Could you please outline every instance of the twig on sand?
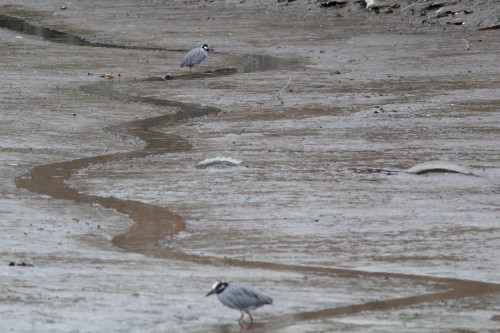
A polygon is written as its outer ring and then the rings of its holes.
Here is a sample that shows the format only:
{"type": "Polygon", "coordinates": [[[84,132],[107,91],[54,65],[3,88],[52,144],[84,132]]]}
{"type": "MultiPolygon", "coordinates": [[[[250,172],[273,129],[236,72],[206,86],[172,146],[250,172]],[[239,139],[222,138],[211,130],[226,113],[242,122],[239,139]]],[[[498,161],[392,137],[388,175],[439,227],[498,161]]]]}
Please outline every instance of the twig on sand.
{"type": "Polygon", "coordinates": [[[400,10],[401,11],[405,10],[410,7],[413,6],[422,1],[423,0],[419,0],[405,7],[400,10]]]}
{"type": "Polygon", "coordinates": [[[291,76],[288,81],[284,87],[278,92],[272,96],[270,102],[273,103],[273,100],[276,98],[279,102],[280,104],[278,105],[283,105],[284,103],[284,102],[280,95],[289,84],[291,81],[291,76]]]}
{"type": "Polygon", "coordinates": [[[469,51],[470,49],[468,41],[464,38],[461,39],[464,40],[466,44],[466,50],[469,51]]]}

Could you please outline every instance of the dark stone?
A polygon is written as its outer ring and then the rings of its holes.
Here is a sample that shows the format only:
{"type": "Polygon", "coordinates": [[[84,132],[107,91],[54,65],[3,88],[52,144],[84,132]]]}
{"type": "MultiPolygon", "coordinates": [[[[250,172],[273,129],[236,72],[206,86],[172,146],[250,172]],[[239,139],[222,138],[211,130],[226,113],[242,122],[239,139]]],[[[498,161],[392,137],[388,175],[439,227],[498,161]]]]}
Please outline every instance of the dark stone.
{"type": "Polygon", "coordinates": [[[345,6],[347,2],[348,1],[344,1],[340,0],[341,1],[330,1],[322,2],[320,5],[321,8],[327,8],[332,7],[341,8],[345,6]]]}

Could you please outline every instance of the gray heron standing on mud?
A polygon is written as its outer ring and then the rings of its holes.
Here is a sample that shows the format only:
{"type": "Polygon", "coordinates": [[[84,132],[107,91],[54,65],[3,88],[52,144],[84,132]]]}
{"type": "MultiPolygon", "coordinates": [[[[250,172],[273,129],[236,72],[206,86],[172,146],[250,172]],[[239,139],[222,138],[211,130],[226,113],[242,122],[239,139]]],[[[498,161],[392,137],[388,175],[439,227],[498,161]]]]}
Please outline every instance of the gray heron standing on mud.
{"type": "Polygon", "coordinates": [[[222,282],[222,281],[214,284],[211,291],[205,296],[209,296],[215,293],[222,304],[228,307],[239,310],[241,313],[239,320],[240,323],[243,318],[244,312],[247,313],[250,318],[250,323],[253,323],[253,318],[249,311],[268,304],[272,304],[273,300],[268,296],[264,294],[260,291],[244,284],[222,282]]]}
{"type": "Polygon", "coordinates": [[[212,48],[211,50],[207,44],[203,44],[199,47],[197,47],[189,51],[184,57],[180,65],[181,68],[187,66],[190,70],[189,74],[191,75],[191,71],[192,67],[196,68],[199,64],[205,60],[207,56],[209,51],[213,51],[213,50],[212,48]]]}

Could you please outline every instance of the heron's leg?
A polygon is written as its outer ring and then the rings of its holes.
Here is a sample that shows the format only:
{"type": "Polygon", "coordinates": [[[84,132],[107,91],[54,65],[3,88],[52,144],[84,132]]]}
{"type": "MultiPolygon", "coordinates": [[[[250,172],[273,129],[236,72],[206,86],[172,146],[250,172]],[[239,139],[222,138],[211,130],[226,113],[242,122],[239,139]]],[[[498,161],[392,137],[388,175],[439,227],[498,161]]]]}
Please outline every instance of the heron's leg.
{"type": "Polygon", "coordinates": [[[241,315],[238,321],[241,322],[243,318],[244,314],[243,315],[243,311],[240,311],[241,315]]]}
{"type": "Polygon", "coordinates": [[[253,318],[250,312],[249,311],[245,311],[248,315],[250,318],[250,323],[254,322],[253,321],[253,318]]]}

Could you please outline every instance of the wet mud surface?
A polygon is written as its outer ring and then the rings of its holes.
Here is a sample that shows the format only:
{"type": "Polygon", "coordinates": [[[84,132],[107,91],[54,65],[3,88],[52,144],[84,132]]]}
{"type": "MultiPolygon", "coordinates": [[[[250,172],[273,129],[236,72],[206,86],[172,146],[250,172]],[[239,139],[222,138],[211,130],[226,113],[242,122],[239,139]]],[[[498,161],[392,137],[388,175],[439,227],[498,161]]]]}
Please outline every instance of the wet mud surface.
{"type": "MultiPolygon", "coordinates": [[[[497,41],[494,35],[469,31],[470,51],[455,43],[461,36],[437,33],[397,35],[397,27],[384,25],[369,34],[351,30],[360,25],[356,20],[340,22],[339,32],[354,32],[337,40],[336,46],[323,43],[333,37],[324,31],[309,40],[287,30],[274,9],[263,18],[248,17],[255,29],[272,18],[280,29],[267,42],[240,32],[241,44],[210,56],[212,63],[191,77],[174,67],[182,49],[151,46],[132,40],[106,42],[84,38],[70,31],[69,40],[60,27],[35,29],[24,16],[52,22],[49,14],[6,6],[10,14],[1,17],[5,27],[44,38],[29,45],[11,43],[16,33],[6,32],[4,45],[8,58],[25,54],[27,60],[5,63],[4,95],[7,105],[3,153],[9,163],[2,168],[16,185],[4,185],[2,210],[15,228],[40,225],[35,232],[13,233],[3,249],[10,261],[35,261],[34,270],[44,263],[53,267],[44,276],[78,275],[85,287],[77,292],[66,280],[56,289],[34,273],[3,273],[9,284],[2,302],[14,314],[23,313],[30,318],[20,331],[32,328],[67,331],[78,324],[71,311],[99,311],[108,321],[93,320],[95,330],[238,331],[240,327],[220,314],[231,310],[211,307],[196,295],[214,279],[240,280],[269,287],[282,304],[262,313],[253,331],[349,331],[494,330],[499,305],[498,262],[499,229],[498,184],[498,94],[497,41]],[[76,61],[98,63],[94,49],[102,49],[116,59],[124,56],[134,69],[111,82],[82,72],[73,77],[73,63],[61,81],[58,65],[40,61],[36,53],[51,53],[53,42],[60,43],[55,52],[68,51],[76,61]],[[77,135],[61,145],[60,138],[73,135],[57,131],[57,123],[42,112],[50,130],[26,132],[25,142],[10,139],[25,104],[57,114],[65,108],[52,105],[72,104],[67,123],[84,111],[96,118],[73,128],[77,135]],[[41,232],[59,224],[50,237],[59,237],[69,225],[58,221],[83,212],[98,219],[97,230],[78,223],[64,247],[71,249],[66,255],[43,244],[41,232]],[[376,170],[402,170],[423,161],[443,159],[469,167],[478,177],[456,174],[407,175],[376,170]],[[242,159],[246,166],[219,170],[196,170],[196,161],[223,155],[242,159]],[[85,292],[87,270],[72,268],[72,261],[96,262],[114,277],[96,277],[94,294],[85,292]],[[99,307],[132,297],[143,310],[134,316],[137,321],[118,324],[124,313],[99,307]],[[45,296],[56,290],[82,306],[43,315],[36,304],[53,301],[64,307],[64,296],[45,296]],[[162,270],[170,271],[161,288],[139,283],[138,271],[125,282],[128,269],[142,271],[155,286],[162,270]],[[56,206],[36,213],[23,212],[24,201],[33,208],[40,203],[29,193],[35,193],[56,206]],[[153,77],[143,73],[136,59],[153,64],[153,77]],[[165,66],[157,52],[176,54],[171,65],[165,66]],[[28,233],[33,246],[46,246],[40,252],[30,252],[31,245],[23,248],[28,233]],[[164,66],[176,71],[167,82],[162,77],[164,66]],[[35,293],[27,292],[24,285],[40,280],[35,293]],[[16,73],[32,73],[37,80],[22,80],[16,73]],[[120,286],[125,292],[104,287],[106,280],[120,286]],[[288,42],[273,47],[273,39],[288,42]],[[54,133],[57,148],[47,133],[54,133]],[[90,136],[81,128],[94,128],[90,136]],[[395,45],[402,50],[386,52],[395,45]],[[256,52],[246,52],[253,43],[256,52]],[[101,115],[97,109],[110,110],[101,115]]],[[[220,19],[230,25],[243,13],[233,7],[220,19]]],[[[310,16],[298,29],[304,37],[314,31],[310,16]]],[[[71,31],[76,18],[64,17],[57,24],[71,31]]],[[[112,35],[105,12],[98,28],[112,35]]],[[[208,8],[189,8],[206,14],[221,9],[215,4],[208,8]]],[[[168,8],[186,20],[185,7],[168,8]]],[[[127,13],[136,7],[132,4],[119,9],[127,13]]],[[[6,329],[14,328],[14,322],[6,321],[6,329]]],[[[145,9],[137,10],[137,23],[145,9]]],[[[321,17],[327,25],[331,16],[321,17]]]]}

